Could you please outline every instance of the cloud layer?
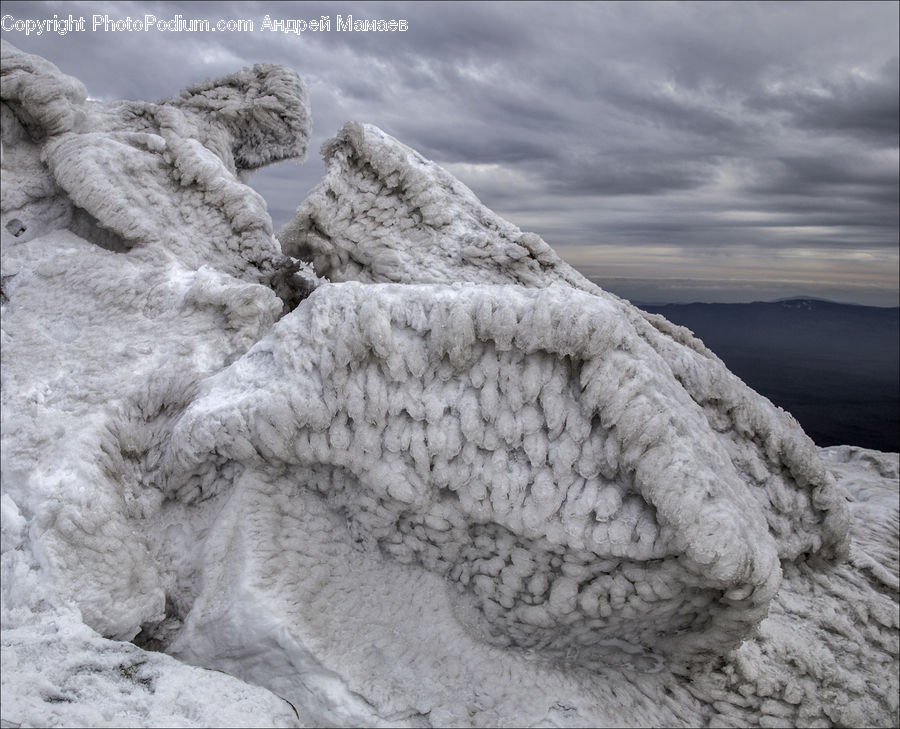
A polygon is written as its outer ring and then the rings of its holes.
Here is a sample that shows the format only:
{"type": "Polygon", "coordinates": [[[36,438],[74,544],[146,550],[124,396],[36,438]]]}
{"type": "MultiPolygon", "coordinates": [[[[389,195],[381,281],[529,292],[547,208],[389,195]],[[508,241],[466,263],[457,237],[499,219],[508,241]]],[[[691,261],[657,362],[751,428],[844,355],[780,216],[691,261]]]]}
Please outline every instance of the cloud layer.
{"type": "MultiPolygon", "coordinates": [[[[370,121],[439,163],[471,187],[490,208],[541,236],[606,287],[638,300],[737,300],[807,294],[880,305],[898,305],[898,3],[711,4],[611,3],[75,3],[63,6],[74,17],[107,14],[114,19],[143,16],[254,20],[253,33],[92,32],[30,36],[11,30],[2,36],[25,50],[40,53],[85,82],[91,94],[105,98],[164,98],[190,83],[265,60],[295,67],[309,84],[314,123],[311,159],[302,167],[287,163],[259,173],[252,182],[266,198],[278,228],[324,172],[315,150],[348,120],[370,121]],[[348,33],[335,30],[336,15],[408,20],[406,33],[348,33]],[[332,32],[288,34],[260,30],[265,14],[276,19],[331,17],[332,32]]],[[[17,18],[52,18],[60,4],[6,2],[3,12],[17,18]]]]}

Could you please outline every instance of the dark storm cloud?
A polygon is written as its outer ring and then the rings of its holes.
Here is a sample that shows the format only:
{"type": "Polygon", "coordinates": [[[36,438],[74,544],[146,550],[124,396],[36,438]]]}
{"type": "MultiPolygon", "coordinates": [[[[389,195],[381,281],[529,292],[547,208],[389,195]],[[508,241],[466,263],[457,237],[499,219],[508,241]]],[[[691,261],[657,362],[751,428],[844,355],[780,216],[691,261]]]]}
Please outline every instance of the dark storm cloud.
{"type": "Polygon", "coordinates": [[[897,113],[900,106],[900,87],[898,83],[898,57],[894,56],[872,76],[848,75],[839,78],[826,80],[819,88],[779,90],[761,96],[755,101],[761,110],[785,111],[790,116],[789,123],[801,129],[833,131],[859,137],[864,142],[872,142],[889,147],[897,146],[900,133],[900,118],[897,113]]]}
{"type": "Polygon", "coordinates": [[[219,76],[256,62],[277,62],[295,67],[309,84],[314,122],[310,159],[305,166],[282,165],[257,173],[251,182],[264,194],[277,227],[284,223],[323,171],[317,148],[348,120],[369,121],[451,170],[490,206],[586,261],[598,245],[631,257],[668,245],[687,267],[715,250],[756,250],[763,271],[776,254],[816,248],[832,258],[842,250],[863,260],[874,249],[888,298],[897,296],[898,116],[898,3],[835,2],[831,3],[260,3],[4,3],[3,12],[19,17],[51,17],[53,13],[173,16],[252,19],[258,29],[252,33],[184,34],[76,34],[34,37],[3,33],[16,46],[45,56],[85,82],[92,94],[106,98],[162,98],[201,78],[219,76]],[[259,31],[262,20],[338,15],[360,18],[405,18],[411,30],[403,34],[331,33],[292,35],[259,31]]]}
{"type": "Polygon", "coordinates": [[[712,173],[712,163],[693,158],[674,155],[661,156],[655,153],[651,154],[614,155],[592,154],[578,156],[572,155],[565,167],[558,171],[556,178],[550,184],[548,189],[556,194],[591,196],[632,195],[652,195],[669,191],[689,190],[704,185],[712,173]]]}
{"type": "Polygon", "coordinates": [[[899,191],[897,170],[887,162],[883,165],[872,164],[869,160],[846,154],[827,157],[815,156],[792,156],[788,154],[769,161],[766,165],[768,172],[765,179],[746,188],[750,192],[811,197],[822,201],[839,195],[849,200],[855,199],[870,203],[897,204],[899,191]]]}

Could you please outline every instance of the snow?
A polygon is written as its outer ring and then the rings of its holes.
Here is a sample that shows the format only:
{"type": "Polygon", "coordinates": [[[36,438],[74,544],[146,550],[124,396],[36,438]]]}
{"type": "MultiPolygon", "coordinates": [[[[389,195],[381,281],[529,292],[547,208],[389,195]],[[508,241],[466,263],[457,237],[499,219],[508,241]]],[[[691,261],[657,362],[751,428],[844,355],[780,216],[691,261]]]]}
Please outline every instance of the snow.
{"type": "Polygon", "coordinates": [[[82,84],[4,42],[2,76],[2,532],[3,726],[318,726],[896,725],[898,721],[898,456],[844,447],[818,450],[793,418],[747,387],[689,332],[601,290],[564,263],[544,241],[498,217],[449,174],[372,125],[349,123],[324,147],[327,175],[276,238],[261,198],[240,180],[256,166],[305,155],[310,121],[306,88],[294,71],[258,65],[157,103],[88,101],[82,84]]]}

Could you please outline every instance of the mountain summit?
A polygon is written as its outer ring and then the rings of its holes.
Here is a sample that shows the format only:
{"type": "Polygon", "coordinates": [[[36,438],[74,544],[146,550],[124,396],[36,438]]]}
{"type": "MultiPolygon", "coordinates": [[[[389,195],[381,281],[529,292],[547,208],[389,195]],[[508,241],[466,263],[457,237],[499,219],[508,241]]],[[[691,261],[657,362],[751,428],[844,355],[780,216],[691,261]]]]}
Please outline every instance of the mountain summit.
{"type": "Polygon", "coordinates": [[[294,721],[276,696],[291,704],[298,725],[660,725],[808,723],[896,724],[896,617],[897,515],[889,457],[873,456],[884,472],[862,490],[840,470],[856,453],[822,453],[793,418],[745,385],[689,331],[604,292],[565,264],[546,242],[496,216],[452,176],[374,126],[349,122],[323,149],[327,174],[276,238],[261,198],[241,181],[242,171],[305,154],[310,120],[305,84],[289,69],[265,64],[195,86],[163,102],[91,102],[80,84],[44,60],[2,44],[3,602],[4,652],[18,669],[3,672],[5,721],[82,725],[118,711],[139,712],[139,723],[209,723],[219,707],[283,726],[294,721]],[[193,683],[210,685],[208,703],[190,696],[193,683]],[[50,672],[39,686],[21,677],[50,672]]]}

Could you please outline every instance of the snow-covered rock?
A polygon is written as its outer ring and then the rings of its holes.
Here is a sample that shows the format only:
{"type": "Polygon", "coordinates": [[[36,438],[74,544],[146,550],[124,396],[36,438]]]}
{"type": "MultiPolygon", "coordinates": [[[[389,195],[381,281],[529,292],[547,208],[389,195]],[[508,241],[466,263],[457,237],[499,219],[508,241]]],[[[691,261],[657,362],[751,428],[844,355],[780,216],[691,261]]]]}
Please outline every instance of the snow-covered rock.
{"type": "Polygon", "coordinates": [[[24,243],[53,230],[67,229],[97,245],[119,253],[132,251],[135,259],[167,253],[194,271],[204,265],[247,281],[267,281],[281,273],[286,261],[274,236],[263,198],[236,177],[271,162],[304,157],[311,127],[306,87],[296,74],[282,67],[261,64],[228,77],[190,87],[177,98],[155,103],[126,101],[110,104],[86,100],[85,87],[41,58],[19,52],[8,42],[2,44],[2,105],[5,185],[2,201],[4,234],[24,243]]]}
{"type": "Polygon", "coordinates": [[[275,239],[263,200],[241,181],[247,170],[305,153],[310,125],[305,87],[294,72],[259,65],[160,102],[89,102],[82,84],[4,42],[2,70],[2,529],[3,725],[259,725],[892,725],[898,722],[898,455],[814,447],[794,419],[751,390],[687,331],[598,289],[561,260],[545,242],[497,217],[449,174],[373,126],[350,123],[324,149],[328,174],[275,239]]]}

